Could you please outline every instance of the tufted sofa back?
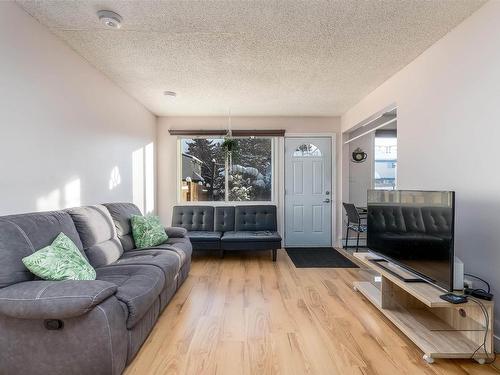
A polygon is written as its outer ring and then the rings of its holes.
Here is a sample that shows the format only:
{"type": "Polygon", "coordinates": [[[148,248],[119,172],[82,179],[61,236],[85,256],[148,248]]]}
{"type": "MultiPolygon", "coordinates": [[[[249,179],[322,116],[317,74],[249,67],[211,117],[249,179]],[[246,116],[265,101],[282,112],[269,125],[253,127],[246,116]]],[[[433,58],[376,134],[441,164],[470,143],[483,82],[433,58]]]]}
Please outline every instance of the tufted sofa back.
{"type": "Polygon", "coordinates": [[[277,231],[277,219],[276,206],[272,205],[250,205],[246,206],[235,206],[235,231],[277,231]]]}
{"type": "Polygon", "coordinates": [[[401,206],[374,206],[369,208],[368,217],[368,224],[373,232],[384,232],[388,231],[393,232],[405,232],[406,228],[403,214],[401,206]]]}
{"type": "Polygon", "coordinates": [[[176,206],[173,208],[172,227],[182,227],[190,231],[217,231],[221,232],[238,231],[277,231],[277,210],[275,205],[243,205],[239,206],[176,206]]]}
{"type": "Polygon", "coordinates": [[[452,216],[453,212],[451,209],[443,207],[422,207],[422,213],[423,221],[426,229],[426,233],[438,234],[445,233],[449,233],[451,225],[453,220],[452,216]]]}
{"type": "Polygon", "coordinates": [[[368,219],[368,224],[372,232],[391,232],[396,233],[401,232],[435,234],[448,233],[452,222],[452,212],[449,208],[437,207],[412,207],[388,206],[373,206],[369,208],[368,219]]]}
{"type": "Polygon", "coordinates": [[[210,206],[176,206],[173,208],[172,225],[174,227],[182,227],[190,231],[214,231],[214,207],[210,206]]]}
{"type": "Polygon", "coordinates": [[[220,206],[215,208],[215,230],[222,232],[234,231],[235,223],[235,207],[231,206],[220,206]]]}

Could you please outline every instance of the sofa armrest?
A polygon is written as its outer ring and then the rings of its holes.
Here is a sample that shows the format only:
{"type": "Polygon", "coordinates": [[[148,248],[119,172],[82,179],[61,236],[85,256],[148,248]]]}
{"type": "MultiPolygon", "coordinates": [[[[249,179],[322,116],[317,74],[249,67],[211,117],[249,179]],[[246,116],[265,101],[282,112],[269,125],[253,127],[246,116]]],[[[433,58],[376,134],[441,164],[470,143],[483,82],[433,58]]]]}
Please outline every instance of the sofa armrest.
{"type": "Polygon", "coordinates": [[[185,228],[179,227],[166,227],[165,230],[168,237],[173,238],[182,238],[186,237],[187,233],[187,231],[185,228]]]}
{"type": "Polygon", "coordinates": [[[15,318],[26,319],[58,319],[69,318],[79,316],[84,314],[116,292],[117,286],[109,282],[97,280],[87,281],[81,281],[67,280],[65,281],[29,281],[16,284],[0,289],[0,314],[15,318]]]}

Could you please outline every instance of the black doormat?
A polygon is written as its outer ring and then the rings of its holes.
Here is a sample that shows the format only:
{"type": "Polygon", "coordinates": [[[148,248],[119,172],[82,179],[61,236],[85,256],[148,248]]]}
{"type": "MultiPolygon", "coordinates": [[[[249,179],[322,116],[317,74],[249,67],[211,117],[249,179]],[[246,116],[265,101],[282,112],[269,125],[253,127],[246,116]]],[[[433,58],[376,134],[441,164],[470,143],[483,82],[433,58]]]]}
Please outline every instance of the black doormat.
{"type": "Polygon", "coordinates": [[[359,268],[357,265],[333,248],[286,248],[288,255],[294,264],[296,268],[359,268]]]}

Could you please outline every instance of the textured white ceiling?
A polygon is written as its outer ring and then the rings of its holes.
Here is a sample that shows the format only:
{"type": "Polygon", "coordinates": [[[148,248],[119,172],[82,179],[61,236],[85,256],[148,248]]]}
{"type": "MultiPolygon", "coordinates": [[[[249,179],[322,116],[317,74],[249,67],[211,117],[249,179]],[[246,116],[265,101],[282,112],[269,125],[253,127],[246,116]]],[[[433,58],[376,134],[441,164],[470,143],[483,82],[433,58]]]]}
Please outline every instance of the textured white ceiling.
{"type": "Polygon", "coordinates": [[[50,0],[21,1],[21,6],[65,41],[75,50],[153,112],[158,115],[227,115],[230,108],[233,115],[261,115],[315,116],[340,115],[388,78],[402,68],[482,5],[484,0],[415,0],[259,1],[57,1],[50,0]],[[113,10],[124,18],[121,30],[107,30],[99,22],[95,12],[101,9],[113,10]],[[175,100],[162,95],[165,90],[177,91],[178,95],[175,100]]]}

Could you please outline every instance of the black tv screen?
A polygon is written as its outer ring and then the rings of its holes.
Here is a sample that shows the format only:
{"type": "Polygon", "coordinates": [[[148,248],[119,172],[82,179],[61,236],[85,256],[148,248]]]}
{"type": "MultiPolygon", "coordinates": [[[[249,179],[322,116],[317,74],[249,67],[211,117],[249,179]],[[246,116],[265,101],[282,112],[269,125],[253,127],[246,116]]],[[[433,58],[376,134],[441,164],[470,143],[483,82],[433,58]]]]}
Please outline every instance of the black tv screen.
{"type": "Polygon", "coordinates": [[[373,252],[389,261],[405,268],[425,280],[447,291],[453,291],[454,243],[454,216],[455,194],[451,191],[372,190],[368,190],[367,233],[367,247],[373,252]]]}

